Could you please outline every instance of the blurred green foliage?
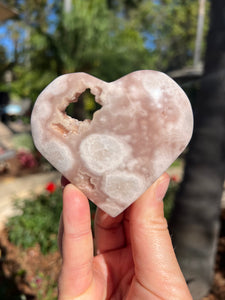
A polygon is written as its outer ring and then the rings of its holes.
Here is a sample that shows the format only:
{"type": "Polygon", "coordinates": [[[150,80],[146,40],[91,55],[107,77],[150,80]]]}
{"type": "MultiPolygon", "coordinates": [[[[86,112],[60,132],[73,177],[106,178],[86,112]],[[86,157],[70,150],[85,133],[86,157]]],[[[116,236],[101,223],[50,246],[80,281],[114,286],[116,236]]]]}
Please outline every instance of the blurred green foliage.
{"type": "Polygon", "coordinates": [[[174,206],[175,196],[177,191],[179,187],[179,183],[176,181],[172,179],[170,182],[166,195],[164,199],[164,214],[166,219],[169,220],[171,216],[172,210],[174,206]]]}
{"type": "Polygon", "coordinates": [[[39,243],[41,251],[45,254],[57,250],[57,237],[60,214],[62,209],[62,193],[61,189],[57,189],[56,191],[52,193],[46,192],[40,195],[26,199],[22,202],[16,201],[15,206],[17,210],[21,211],[21,214],[10,218],[7,224],[7,228],[9,233],[9,237],[10,241],[16,245],[26,249],[35,245],[39,243]]]}
{"type": "Polygon", "coordinates": [[[16,134],[12,137],[12,141],[13,147],[15,150],[22,150],[20,149],[26,150],[32,152],[36,149],[35,148],[32,137],[31,136],[29,133],[22,133],[20,134],[16,134]]]}
{"type": "MultiPolygon", "coordinates": [[[[28,198],[23,201],[15,200],[15,209],[21,213],[10,218],[6,226],[9,236],[9,240],[16,245],[25,249],[36,245],[37,244],[39,245],[42,253],[46,254],[57,250],[57,238],[60,215],[62,210],[62,188],[58,188],[51,192],[46,191],[39,195],[28,198]]],[[[93,223],[96,207],[93,203],[90,202],[90,210],[93,223]]]]}
{"type": "MultiPolygon", "coordinates": [[[[37,2],[25,0],[21,1],[15,0],[4,0],[6,4],[18,8],[19,18],[8,24],[8,33],[14,43],[14,54],[10,59],[10,67],[13,72],[13,81],[10,86],[11,92],[20,96],[30,98],[34,101],[43,88],[58,75],[71,72],[86,72],[110,82],[132,71],[139,69],[157,69],[163,71],[184,67],[192,63],[197,24],[198,0],[160,0],[156,1],[142,0],[72,0],[72,6],[70,11],[66,13],[63,9],[63,1],[59,0],[54,1],[42,0],[37,2]]],[[[205,32],[207,31],[208,21],[205,22],[205,32]]]]}
{"type": "MultiPolygon", "coordinates": [[[[22,213],[12,217],[8,220],[7,227],[10,241],[16,245],[25,249],[33,246],[39,243],[42,253],[45,254],[57,250],[57,236],[60,216],[62,209],[62,190],[59,188],[51,193],[47,192],[47,191],[37,196],[32,197],[23,201],[16,201],[15,204],[16,209],[22,213]]],[[[178,185],[177,181],[172,180],[164,200],[164,205],[165,217],[169,218],[171,210],[173,206],[175,193],[177,191],[178,185]]],[[[92,226],[92,231],[93,229],[96,206],[90,200],[90,207],[92,226]]]]}

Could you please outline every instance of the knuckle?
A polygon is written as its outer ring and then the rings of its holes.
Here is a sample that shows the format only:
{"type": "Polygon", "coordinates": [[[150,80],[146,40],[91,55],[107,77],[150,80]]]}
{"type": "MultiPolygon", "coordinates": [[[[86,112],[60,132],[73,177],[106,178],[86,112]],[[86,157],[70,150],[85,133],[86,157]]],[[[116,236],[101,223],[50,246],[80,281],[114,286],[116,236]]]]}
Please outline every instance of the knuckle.
{"type": "Polygon", "coordinates": [[[77,241],[75,240],[80,240],[80,239],[88,237],[91,233],[91,231],[89,230],[84,230],[86,231],[74,232],[64,232],[64,236],[68,239],[73,240],[77,241]]]}
{"type": "Polygon", "coordinates": [[[154,218],[155,217],[151,217],[147,219],[143,219],[138,222],[138,227],[141,232],[147,232],[145,233],[154,232],[164,232],[168,230],[168,225],[167,221],[164,217],[160,217],[154,218]]]}

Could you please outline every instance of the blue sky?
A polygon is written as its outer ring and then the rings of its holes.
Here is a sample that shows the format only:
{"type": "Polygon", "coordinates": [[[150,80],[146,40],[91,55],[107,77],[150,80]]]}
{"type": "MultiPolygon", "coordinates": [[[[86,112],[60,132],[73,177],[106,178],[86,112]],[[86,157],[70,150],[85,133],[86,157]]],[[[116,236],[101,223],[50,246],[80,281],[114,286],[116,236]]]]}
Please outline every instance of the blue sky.
{"type": "Polygon", "coordinates": [[[4,46],[7,50],[7,56],[10,58],[12,55],[14,47],[13,43],[10,37],[9,38],[9,33],[7,27],[8,25],[12,24],[12,21],[8,21],[3,24],[0,25],[0,45],[4,46]]]}
{"type": "MultiPolygon", "coordinates": [[[[0,22],[0,45],[2,45],[7,51],[7,56],[9,60],[13,58],[14,52],[14,44],[10,36],[10,31],[9,26],[18,26],[18,24],[13,22],[16,22],[12,20],[8,20],[1,24],[0,22]]],[[[155,47],[155,41],[153,36],[148,34],[149,33],[144,33],[145,43],[146,48],[153,50],[155,47]]],[[[55,28],[56,20],[56,15],[54,9],[53,9],[51,14],[49,14],[49,27],[48,31],[50,32],[54,32],[55,28]]],[[[54,8],[54,1],[52,0],[48,0],[49,5],[53,7],[51,8],[54,8]]],[[[20,44],[22,44],[22,42],[25,36],[25,31],[23,30],[24,35],[23,33],[21,36],[20,44]]],[[[153,0],[158,4],[159,0],[153,0]]]]}
{"type": "MultiPolygon", "coordinates": [[[[7,56],[9,59],[13,57],[14,48],[14,44],[10,36],[10,33],[9,26],[18,26],[17,22],[16,22],[13,20],[8,20],[0,24],[0,45],[4,46],[7,51],[7,56]]],[[[54,8],[54,0],[48,0],[49,7],[50,6],[52,6],[52,9],[50,14],[49,15],[49,27],[48,31],[51,32],[55,31],[56,16],[54,8]]],[[[25,37],[25,30],[23,29],[24,30],[20,29],[23,31],[19,32],[24,34],[20,35],[22,39],[25,37]]],[[[20,43],[22,41],[21,39],[20,43]]]]}

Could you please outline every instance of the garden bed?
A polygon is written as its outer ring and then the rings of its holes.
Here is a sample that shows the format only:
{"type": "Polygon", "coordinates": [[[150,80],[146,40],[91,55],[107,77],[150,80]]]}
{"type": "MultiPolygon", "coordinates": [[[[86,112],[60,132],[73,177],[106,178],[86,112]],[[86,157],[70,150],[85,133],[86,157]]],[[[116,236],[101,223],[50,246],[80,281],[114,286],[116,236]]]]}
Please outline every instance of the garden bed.
{"type": "MultiPolygon", "coordinates": [[[[61,259],[56,245],[58,223],[62,207],[62,191],[60,187],[53,182],[49,182],[41,193],[18,202],[17,201],[17,208],[24,213],[9,219],[6,227],[0,233],[0,280],[1,284],[0,293],[0,299],[21,300],[57,300],[57,282],[61,263],[61,259]]],[[[225,300],[225,208],[221,214],[221,231],[216,262],[216,271],[212,290],[208,296],[204,300],[225,300]]],[[[165,211],[165,217],[169,217],[174,201],[174,196],[179,185],[180,177],[177,172],[172,172],[171,181],[164,203],[165,211]]],[[[95,206],[91,203],[91,215],[93,220],[95,212],[95,206]]],[[[28,184],[26,180],[26,189],[28,184]]]]}
{"type": "Polygon", "coordinates": [[[0,299],[21,300],[41,299],[50,300],[57,299],[57,283],[58,275],[61,263],[61,259],[59,253],[55,252],[44,255],[42,254],[38,245],[35,246],[26,250],[23,250],[9,242],[7,232],[4,228],[0,235],[0,248],[1,252],[0,275],[1,288],[0,291],[0,299]]]}
{"type": "MultiPolygon", "coordinates": [[[[4,228],[0,235],[0,247],[1,253],[0,276],[1,287],[0,294],[0,299],[7,299],[16,300],[22,299],[26,300],[31,299],[38,300],[36,299],[49,300],[57,299],[57,280],[61,263],[60,254],[56,251],[43,256],[38,245],[27,250],[23,250],[9,242],[7,232],[4,228]]],[[[220,237],[218,245],[218,250],[216,262],[216,269],[213,286],[209,296],[204,298],[204,300],[221,300],[225,299],[225,210],[223,210],[221,216],[222,225],[220,237]]]]}

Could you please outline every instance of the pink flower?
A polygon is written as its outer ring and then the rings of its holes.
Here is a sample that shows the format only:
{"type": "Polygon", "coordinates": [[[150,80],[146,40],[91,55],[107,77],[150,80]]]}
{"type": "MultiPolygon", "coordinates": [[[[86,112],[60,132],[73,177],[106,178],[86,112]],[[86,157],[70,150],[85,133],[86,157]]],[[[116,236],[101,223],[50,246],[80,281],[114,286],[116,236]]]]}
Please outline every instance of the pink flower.
{"type": "Polygon", "coordinates": [[[17,157],[22,167],[27,168],[33,168],[37,166],[37,162],[33,154],[27,151],[20,151],[19,153],[18,151],[17,157]]]}
{"type": "Polygon", "coordinates": [[[46,189],[49,193],[53,193],[56,189],[56,184],[52,182],[50,182],[46,185],[46,189]]]}
{"type": "Polygon", "coordinates": [[[36,284],[39,285],[42,283],[42,279],[39,277],[38,276],[35,280],[36,284]]]}

